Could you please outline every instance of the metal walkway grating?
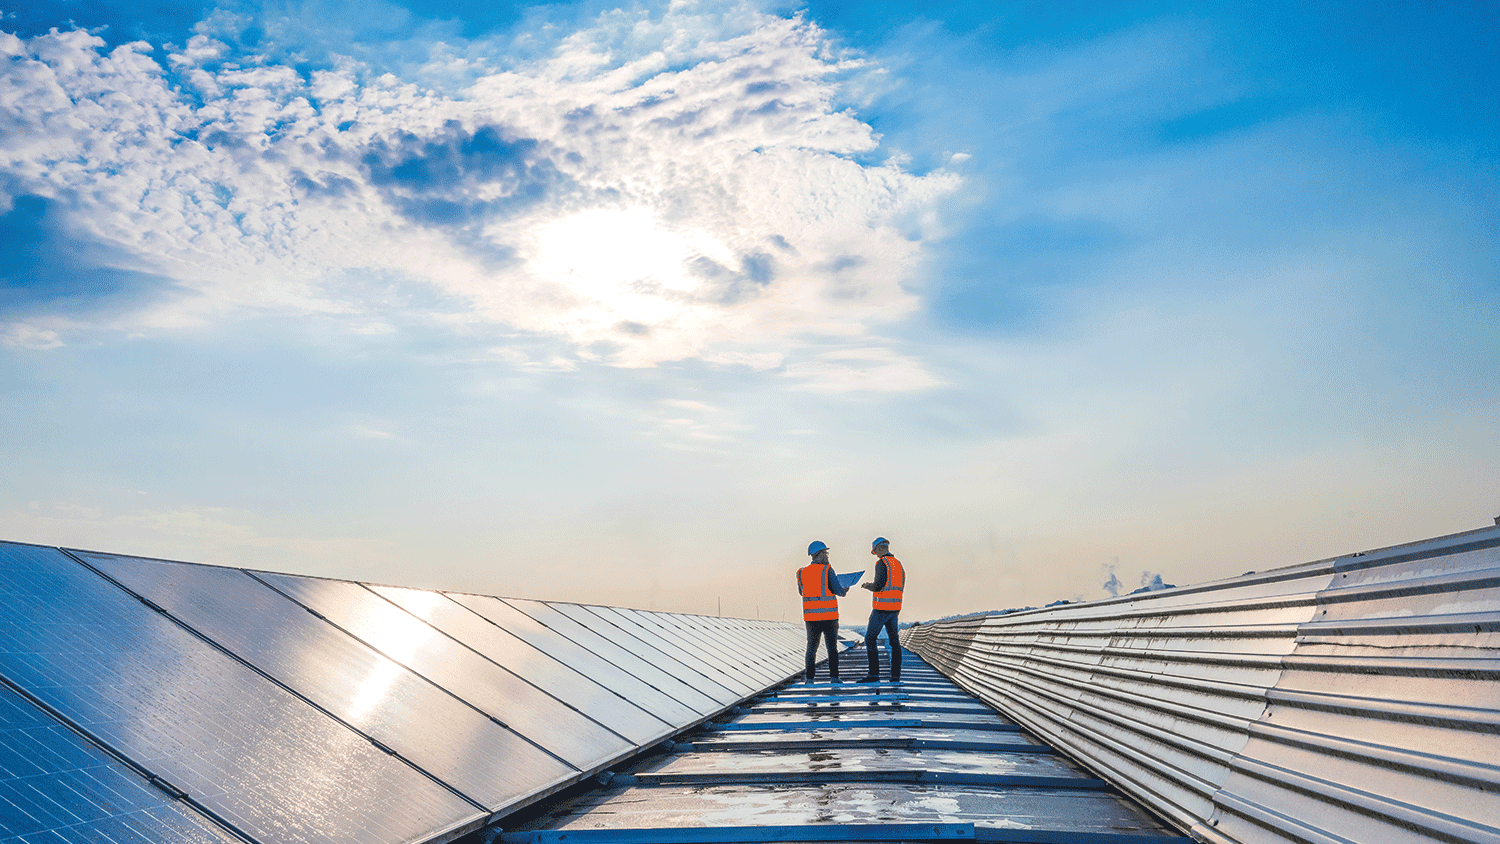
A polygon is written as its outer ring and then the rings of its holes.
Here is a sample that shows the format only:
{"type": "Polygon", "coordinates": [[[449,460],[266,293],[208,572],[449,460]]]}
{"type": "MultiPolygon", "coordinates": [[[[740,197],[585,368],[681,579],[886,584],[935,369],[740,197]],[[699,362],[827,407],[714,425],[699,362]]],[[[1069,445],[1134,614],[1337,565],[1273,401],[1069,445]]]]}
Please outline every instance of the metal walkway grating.
{"type": "MultiPolygon", "coordinates": [[[[746,701],[659,753],[646,756],[602,776],[600,786],[534,809],[484,836],[506,844],[626,844],[658,842],[987,841],[1086,844],[1141,844],[1186,841],[1140,807],[953,684],[915,654],[907,650],[901,684],[790,683],[746,701]]],[[[866,661],[862,651],[845,651],[840,664],[843,677],[863,675],[866,661]]]]}

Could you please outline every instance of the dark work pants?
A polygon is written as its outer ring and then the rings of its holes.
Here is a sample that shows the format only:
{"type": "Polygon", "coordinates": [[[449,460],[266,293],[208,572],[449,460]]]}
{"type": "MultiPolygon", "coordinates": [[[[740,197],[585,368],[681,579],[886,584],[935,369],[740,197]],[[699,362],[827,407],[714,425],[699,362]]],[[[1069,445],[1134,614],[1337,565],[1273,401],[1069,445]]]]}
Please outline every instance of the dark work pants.
{"type": "Polygon", "coordinates": [[[838,619],[805,621],[807,640],[805,677],[808,682],[815,680],[815,661],[820,635],[826,643],[830,678],[836,681],[839,677],[837,655],[837,639],[838,619]]]}
{"type": "Polygon", "coordinates": [[[868,661],[868,676],[879,677],[879,661],[877,647],[877,638],[883,628],[885,632],[890,646],[890,662],[891,680],[899,680],[901,673],[901,649],[899,640],[898,623],[899,610],[895,611],[872,610],[868,623],[865,639],[868,661]]]}

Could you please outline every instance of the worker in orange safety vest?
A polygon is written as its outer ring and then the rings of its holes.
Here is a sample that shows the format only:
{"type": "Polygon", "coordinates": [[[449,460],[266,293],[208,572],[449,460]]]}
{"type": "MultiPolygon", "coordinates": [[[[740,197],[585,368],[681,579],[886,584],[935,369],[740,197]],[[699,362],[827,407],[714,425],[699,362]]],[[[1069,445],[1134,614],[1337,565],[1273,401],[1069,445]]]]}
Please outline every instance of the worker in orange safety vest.
{"type": "Polygon", "coordinates": [[[836,646],[838,623],[838,597],[847,594],[848,588],[840,585],[828,558],[828,546],[820,541],[814,541],[807,548],[812,561],[797,571],[798,592],[802,596],[803,614],[807,637],[805,676],[807,682],[815,682],[815,662],[819,639],[825,640],[831,682],[840,683],[836,646]]]}
{"type": "Polygon", "coordinates": [[[865,639],[868,663],[867,675],[858,682],[863,683],[879,683],[879,665],[877,639],[883,628],[887,637],[890,653],[890,673],[892,682],[900,682],[901,670],[901,650],[898,618],[905,586],[904,569],[900,561],[890,553],[888,539],[878,536],[872,543],[871,554],[878,557],[874,581],[861,584],[862,588],[874,593],[865,639]]]}

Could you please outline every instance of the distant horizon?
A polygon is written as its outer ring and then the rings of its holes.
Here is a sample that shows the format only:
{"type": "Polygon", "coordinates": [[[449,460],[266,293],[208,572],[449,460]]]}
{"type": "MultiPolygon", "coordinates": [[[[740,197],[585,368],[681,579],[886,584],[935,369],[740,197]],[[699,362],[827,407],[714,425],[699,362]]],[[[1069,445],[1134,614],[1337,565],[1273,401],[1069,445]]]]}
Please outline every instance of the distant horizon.
{"type": "MultiPolygon", "coordinates": [[[[1500,516],[1496,516],[1492,525],[1436,536],[1411,539],[1378,548],[1364,548],[1322,558],[1285,564],[1211,580],[1139,588],[1128,592],[1091,598],[1059,599],[1036,605],[985,608],[925,618],[906,617],[900,620],[900,628],[966,617],[1023,612],[1046,609],[1062,605],[1108,601],[1168,589],[1199,586],[1220,580],[1233,579],[1310,565],[1344,557],[1359,556],[1500,528],[1500,516]]],[[[603,604],[599,602],[503,592],[467,592],[463,590],[430,587],[435,591],[552,602],[616,606],[631,609],[752,620],[797,622],[801,620],[797,612],[784,612],[778,617],[735,615],[664,608],[654,609],[626,604],[603,604]]],[[[253,571],[311,577],[330,577],[302,572],[226,565],[205,561],[171,559],[135,554],[124,554],[129,556],[166,563],[210,566],[225,568],[245,568],[253,571]]],[[[839,628],[863,635],[867,629],[863,616],[856,611],[852,615],[841,598],[839,628]]],[[[48,545],[0,537],[0,541],[40,547],[57,547],[63,550],[109,555],[121,555],[106,549],[48,545]]],[[[373,581],[356,577],[333,578],[374,585],[407,588],[429,588],[406,583],[373,581]]]]}

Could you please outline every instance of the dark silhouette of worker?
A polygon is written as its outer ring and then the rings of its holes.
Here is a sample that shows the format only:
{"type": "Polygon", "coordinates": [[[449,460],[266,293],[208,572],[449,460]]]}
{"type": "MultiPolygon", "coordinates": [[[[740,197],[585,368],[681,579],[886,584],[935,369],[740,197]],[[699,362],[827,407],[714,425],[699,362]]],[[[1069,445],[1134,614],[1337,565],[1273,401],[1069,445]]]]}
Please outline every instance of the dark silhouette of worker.
{"type": "Polygon", "coordinates": [[[812,561],[797,571],[798,592],[802,596],[803,612],[807,638],[805,677],[808,682],[815,681],[815,659],[820,636],[825,641],[831,682],[840,683],[837,653],[838,597],[847,594],[847,587],[841,587],[828,558],[828,547],[822,541],[814,541],[807,548],[812,561]]]}
{"type": "Polygon", "coordinates": [[[877,648],[877,639],[882,628],[886,634],[890,651],[891,682],[899,682],[901,673],[901,650],[898,618],[904,590],[905,578],[903,565],[890,552],[888,540],[878,536],[872,543],[871,553],[878,557],[874,580],[860,585],[874,594],[865,640],[868,662],[867,674],[859,682],[874,683],[879,681],[879,662],[877,648]]]}

